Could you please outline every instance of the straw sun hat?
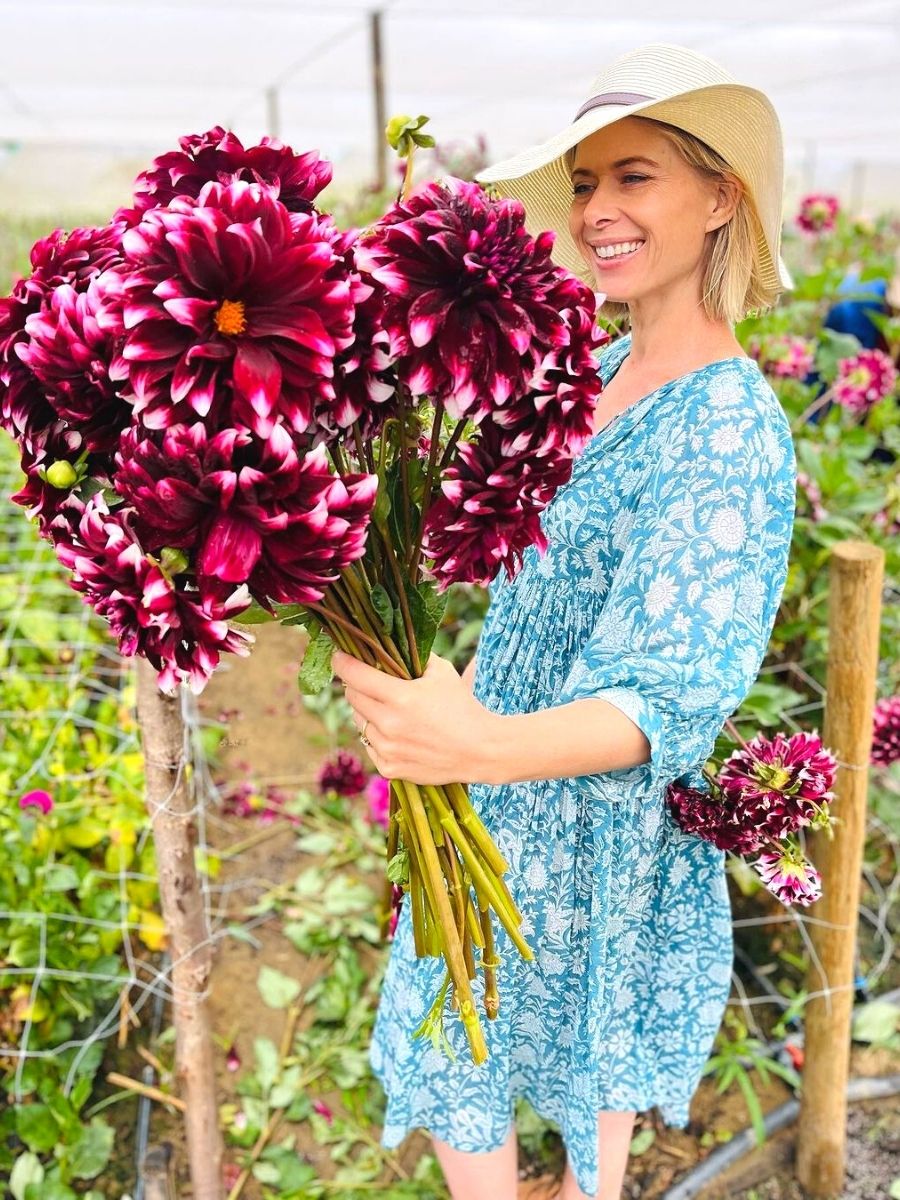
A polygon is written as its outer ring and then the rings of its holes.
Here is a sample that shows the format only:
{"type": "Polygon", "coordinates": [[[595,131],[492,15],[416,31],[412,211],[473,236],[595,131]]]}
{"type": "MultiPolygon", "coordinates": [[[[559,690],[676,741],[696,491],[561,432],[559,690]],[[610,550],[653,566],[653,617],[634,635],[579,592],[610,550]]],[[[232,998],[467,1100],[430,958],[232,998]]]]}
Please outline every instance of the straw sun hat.
{"type": "Polygon", "coordinates": [[[745,187],[756,219],[761,281],[778,292],[794,286],[780,255],[783,190],[783,146],[779,119],[769,99],[762,92],[739,83],[715,62],[687,47],[655,42],[619,57],[598,74],[571,124],[548,140],[481,171],[475,179],[493,186],[501,197],[518,198],[525,206],[527,231],[533,235],[548,229],[557,233],[552,255],[555,262],[592,284],[594,278],[571,238],[567,224],[572,200],[572,183],[564,154],[589,135],[625,117],[637,114],[666,122],[696,136],[721,155],[745,187]]]}

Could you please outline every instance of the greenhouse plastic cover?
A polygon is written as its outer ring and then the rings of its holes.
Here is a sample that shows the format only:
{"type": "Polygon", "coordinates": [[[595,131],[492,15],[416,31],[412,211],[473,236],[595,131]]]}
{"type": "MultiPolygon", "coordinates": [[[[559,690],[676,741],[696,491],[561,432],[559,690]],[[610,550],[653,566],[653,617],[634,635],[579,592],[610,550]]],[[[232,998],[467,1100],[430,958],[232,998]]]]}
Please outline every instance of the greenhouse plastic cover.
{"type": "Polygon", "coordinates": [[[483,134],[491,160],[505,157],[567,125],[599,69],[611,59],[648,41],[688,45],[713,58],[742,82],[765,90],[779,111],[785,136],[787,192],[831,189],[858,208],[873,210],[895,204],[900,184],[900,2],[829,3],[825,0],[756,0],[751,4],[648,0],[626,7],[579,0],[458,0],[386,0],[382,5],[346,0],[142,0],[0,0],[0,208],[118,201],[133,172],[186,133],[224,124],[248,142],[273,131],[298,150],[315,149],[335,163],[336,179],[355,184],[374,179],[375,141],[370,10],[381,8],[386,113],[428,114],[438,142],[469,142],[483,134]]]}

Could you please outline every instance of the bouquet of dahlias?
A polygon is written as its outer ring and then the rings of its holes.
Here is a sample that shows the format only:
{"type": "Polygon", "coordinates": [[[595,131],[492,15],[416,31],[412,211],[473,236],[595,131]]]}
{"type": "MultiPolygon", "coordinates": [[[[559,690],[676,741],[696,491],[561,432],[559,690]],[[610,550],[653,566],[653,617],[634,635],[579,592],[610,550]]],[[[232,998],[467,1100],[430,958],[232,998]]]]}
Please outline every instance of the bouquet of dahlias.
{"type": "MultiPolygon", "coordinates": [[[[817,734],[798,732],[788,737],[779,732],[770,740],[760,733],[740,746],[722,763],[716,776],[704,769],[701,773],[711,787],[706,791],[674,782],[667,787],[667,803],[679,827],[739,856],[759,853],[752,865],[766,887],[785,904],[810,905],[821,897],[821,879],[814,865],[805,856],[796,835],[802,827],[830,830],[834,820],[829,808],[837,767],[835,756],[825,748],[817,734]]],[[[736,734],[731,721],[727,726],[736,734]]]]}
{"type": "MultiPolygon", "coordinates": [[[[123,653],[145,655],[170,694],[183,682],[199,693],[224,651],[246,655],[253,636],[230,625],[274,618],[308,628],[300,686],[316,691],[328,681],[334,646],[403,679],[421,676],[453,581],[487,584],[502,566],[511,578],[527,546],[547,549],[539,518],[589,436],[600,383],[593,354],[602,341],[591,290],[551,262],[552,233],[529,237],[520,203],[491,200],[478,186],[450,178],[408,191],[371,229],[343,231],[314,202],[331,177],[330,164],[269,138],[250,148],[217,127],[159,158],[137,181],[133,208],[120,210],[106,227],[55,233],[33,247],[31,278],[19,282],[0,310],[0,422],[18,440],[27,483],[13,499],[30,509],[87,602],[108,619],[123,653]]],[[[460,785],[435,787],[395,779],[391,784],[387,883],[408,893],[417,953],[443,956],[449,970],[432,1012],[441,1011],[449,984],[476,1063],[488,1054],[470,986],[481,950],[487,1016],[498,1008],[491,914],[495,914],[524,958],[533,954],[517,928],[522,919],[501,876],[508,868],[460,785]]],[[[395,143],[423,144],[422,118],[393,131],[395,143]]]]}

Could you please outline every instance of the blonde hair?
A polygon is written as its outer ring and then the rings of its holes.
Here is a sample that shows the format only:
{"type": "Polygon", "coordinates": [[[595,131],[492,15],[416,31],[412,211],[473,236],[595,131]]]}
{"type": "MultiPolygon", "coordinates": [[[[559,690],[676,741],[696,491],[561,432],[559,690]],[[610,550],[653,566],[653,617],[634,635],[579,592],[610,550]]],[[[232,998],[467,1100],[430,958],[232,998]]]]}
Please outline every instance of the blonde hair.
{"type": "MultiPolygon", "coordinates": [[[[758,232],[760,225],[752,198],[743,186],[740,199],[732,217],[709,235],[704,253],[705,263],[702,279],[702,303],[708,316],[715,320],[724,320],[732,326],[750,313],[775,307],[780,292],[764,284],[761,278],[758,251],[758,232]]],[[[706,178],[723,180],[728,176],[738,178],[723,157],[695,135],[671,124],[635,114],[638,119],[647,120],[672,142],[684,161],[706,178]]],[[[601,317],[617,322],[629,312],[627,303],[606,301],[599,310],[601,317]]],[[[575,147],[565,153],[567,165],[571,170],[575,154],[575,147]]]]}

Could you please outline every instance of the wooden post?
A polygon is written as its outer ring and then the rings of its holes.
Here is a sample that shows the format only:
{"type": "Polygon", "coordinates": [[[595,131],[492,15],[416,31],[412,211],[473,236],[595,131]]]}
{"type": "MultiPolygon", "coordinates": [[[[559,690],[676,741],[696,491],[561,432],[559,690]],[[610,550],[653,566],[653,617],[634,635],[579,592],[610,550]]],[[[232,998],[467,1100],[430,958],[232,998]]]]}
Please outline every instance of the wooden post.
{"type": "Polygon", "coordinates": [[[137,708],[145,761],[145,793],[154,835],[162,914],[167,932],[172,963],[173,1019],[176,1037],[176,1074],[186,1109],[184,1118],[193,1200],[222,1200],[224,1190],[222,1176],[223,1144],[219,1127],[213,1049],[208,1010],[204,996],[212,968],[212,953],[203,900],[194,861],[193,791],[185,748],[185,732],[180,697],[167,697],[158,690],[155,669],[145,659],[137,658],[137,708]]]}
{"type": "Polygon", "coordinates": [[[812,923],[807,927],[822,969],[811,963],[805,986],[810,993],[834,989],[809,1001],[805,1009],[805,1047],[797,1147],[797,1179],[811,1197],[838,1197],[844,1190],[846,1125],[854,967],[867,796],[868,767],[872,737],[885,551],[867,542],[845,541],[833,547],[829,572],[829,641],[826,680],[826,704],[822,734],[823,744],[834,752],[839,762],[832,813],[838,822],[831,840],[823,830],[809,836],[810,856],[822,875],[822,898],[808,909],[809,916],[822,924],[812,923]]]}

